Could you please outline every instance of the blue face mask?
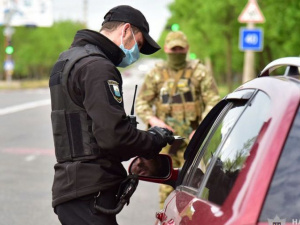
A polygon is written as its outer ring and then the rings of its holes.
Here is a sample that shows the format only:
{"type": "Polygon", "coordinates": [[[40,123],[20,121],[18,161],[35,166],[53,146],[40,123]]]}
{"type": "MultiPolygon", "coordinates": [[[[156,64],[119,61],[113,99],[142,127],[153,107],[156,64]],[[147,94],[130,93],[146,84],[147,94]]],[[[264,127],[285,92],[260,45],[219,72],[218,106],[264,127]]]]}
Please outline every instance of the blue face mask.
{"type": "Polygon", "coordinates": [[[139,59],[140,55],[139,49],[132,30],[131,31],[135,41],[135,45],[130,49],[126,49],[123,44],[123,30],[122,32],[121,41],[121,45],[119,46],[123,51],[125,53],[125,57],[123,58],[121,62],[118,66],[119,67],[126,67],[130,65],[139,59]]]}

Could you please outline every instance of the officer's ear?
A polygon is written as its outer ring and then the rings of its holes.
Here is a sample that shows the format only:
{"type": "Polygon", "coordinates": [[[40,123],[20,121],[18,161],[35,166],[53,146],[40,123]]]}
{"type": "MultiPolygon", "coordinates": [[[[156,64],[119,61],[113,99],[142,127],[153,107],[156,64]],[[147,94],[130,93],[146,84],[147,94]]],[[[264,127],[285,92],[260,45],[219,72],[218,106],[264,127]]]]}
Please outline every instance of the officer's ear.
{"type": "Polygon", "coordinates": [[[129,36],[128,35],[131,37],[132,36],[131,27],[130,23],[125,23],[122,28],[123,29],[122,32],[123,39],[127,36],[125,35],[129,36]]]}

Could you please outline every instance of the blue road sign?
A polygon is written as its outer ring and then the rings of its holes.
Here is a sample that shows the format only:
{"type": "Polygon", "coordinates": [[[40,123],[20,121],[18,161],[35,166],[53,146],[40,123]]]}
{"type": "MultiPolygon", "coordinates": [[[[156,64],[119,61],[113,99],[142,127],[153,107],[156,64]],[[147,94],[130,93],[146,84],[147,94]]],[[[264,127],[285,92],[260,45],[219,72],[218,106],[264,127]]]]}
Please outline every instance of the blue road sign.
{"type": "Polygon", "coordinates": [[[245,28],[241,28],[240,31],[240,35],[239,46],[240,50],[244,51],[247,50],[258,51],[262,51],[263,49],[263,30],[259,28],[251,29],[245,28]]]}

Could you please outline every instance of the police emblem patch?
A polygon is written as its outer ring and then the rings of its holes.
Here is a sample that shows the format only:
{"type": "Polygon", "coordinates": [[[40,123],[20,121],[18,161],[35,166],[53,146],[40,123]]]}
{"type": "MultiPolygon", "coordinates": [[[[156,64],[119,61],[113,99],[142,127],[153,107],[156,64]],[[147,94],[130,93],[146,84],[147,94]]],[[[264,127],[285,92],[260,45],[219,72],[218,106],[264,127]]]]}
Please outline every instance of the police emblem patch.
{"type": "Polygon", "coordinates": [[[122,101],[122,97],[119,86],[119,83],[113,80],[109,80],[107,81],[110,91],[112,94],[115,100],[119,103],[123,102],[122,101]]]}

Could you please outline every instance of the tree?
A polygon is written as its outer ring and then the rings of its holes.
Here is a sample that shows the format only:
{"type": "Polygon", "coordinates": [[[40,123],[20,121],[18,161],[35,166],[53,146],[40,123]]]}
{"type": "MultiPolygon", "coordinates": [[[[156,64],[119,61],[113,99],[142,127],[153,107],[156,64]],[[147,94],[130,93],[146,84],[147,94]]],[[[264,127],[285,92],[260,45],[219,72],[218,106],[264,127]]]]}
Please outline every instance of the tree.
{"type": "Polygon", "coordinates": [[[227,80],[228,85],[231,86],[231,77],[233,73],[233,52],[239,54],[238,47],[232,44],[238,40],[238,27],[239,25],[237,19],[239,13],[243,7],[241,1],[237,0],[211,1],[198,0],[196,1],[175,0],[175,2],[170,5],[170,10],[173,16],[169,19],[168,24],[176,22],[180,24],[181,30],[187,34],[190,44],[190,50],[198,55],[202,59],[209,57],[211,58],[219,81],[223,82],[227,80]],[[226,79],[224,79],[224,74],[226,74],[226,79]]]}
{"type": "Polygon", "coordinates": [[[277,0],[261,0],[259,3],[262,10],[267,21],[262,26],[264,30],[264,51],[258,54],[257,61],[257,66],[260,71],[263,68],[271,61],[278,58],[290,56],[299,56],[300,52],[299,43],[300,30],[298,28],[298,22],[300,19],[300,2],[297,0],[287,0],[283,1],[277,0]]]}
{"type": "MultiPolygon", "coordinates": [[[[17,27],[14,29],[16,30],[12,38],[12,42],[14,47],[13,59],[15,63],[14,78],[26,78],[37,79],[49,76],[51,69],[53,65],[62,51],[68,49],[77,30],[84,28],[84,25],[80,23],[69,21],[56,22],[51,28],[39,28],[17,27]]],[[[1,55],[1,60],[3,63],[3,55],[1,55]]]]}
{"type": "MultiPolygon", "coordinates": [[[[247,26],[244,24],[239,24],[237,19],[248,1],[242,0],[207,1],[201,0],[189,1],[183,0],[175,0],[169,7],[172,15],[167,22],[167,27],[174,23],[178,23],[181,30],[187,34],[190,44],[190,50],[195,53],[202,59],[206,57],[211,57],[217,81],[222,82],[226,81],[229,87],[231,87],[233,78],[240,80],[243,69],[243,58],[244,53],[240,51],[238,45],[239,39],[239,28],[247,26]],[[235,75],[239,76],[233,77],[235,75]]],[[[258,3],[266,19],[266,23],[257,26],[263,27],[264,31],[264,51],[256,54],[256,70],[257,74],[263,69],[265,65],[276,58],[294,55],[299,55],[299,35],[300,31],[297,27],[297,22],[300,18],[300,2],[297,0],[288,0],[284,1],[278,0],[259,0],[258,3]]],[[[160,44],[165,36],[165,31],[160,40],[160,44]]]]}

